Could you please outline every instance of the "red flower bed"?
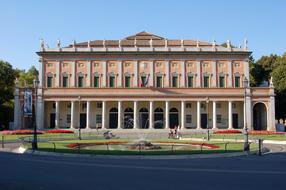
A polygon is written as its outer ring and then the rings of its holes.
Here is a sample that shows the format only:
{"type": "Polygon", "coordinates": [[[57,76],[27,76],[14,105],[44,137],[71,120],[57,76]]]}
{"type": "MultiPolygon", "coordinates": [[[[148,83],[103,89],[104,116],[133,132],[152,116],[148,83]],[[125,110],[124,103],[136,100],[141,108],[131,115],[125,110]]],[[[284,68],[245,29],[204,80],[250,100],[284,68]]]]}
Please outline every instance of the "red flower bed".
{"type": "MultiPolygon", "coordinates": [[[[23,135],[30,134],[34,134],[34,131],[32,130],[27,129],[23,130],[6,130],[1,132],[1,134],[6,135],[23,135]]],[[[37,129],[37,134],[43,134],[43,132],[38,130],[37,129]]]]}
{"type": "MultiPolygon", "coordinates": [[[[121,141],[112,141],[110,142],[102,142],[86,143],[76,143],[68,144],[67,147],[70,148],[78,148],[79,146],[83,146],[100,145],[116,145],[125,144],[129,142],[121,141]]],[[[192,142],[169,142],[161,141],[157,141],[153,143],[157,143],[172,144],[182,144],[199,145],[203,145],[205,147],[212,148],[210,149],[221,148],[218,145],[206,143],[192,142]]]]}
{"type": "Polygon", "coordinates": [[[271,131],[259,131],[253,130],[248,132],[250,133],[248,134],[253,135],[277,135],[286,134],[285,132],[281,132],[271,131]]]}
{"type": "Polygon", "coordinates": [[[48,130],[44,132],[46,133],[75,133],[71,130],[57,129],[51,129],[53,130],[48,130]]]}
{"type": "Polygon", "coordinates": [[[214,131],[214,134],[238,134],[243,133],[239,130],[221,130],[217,131],[214,131]]]}

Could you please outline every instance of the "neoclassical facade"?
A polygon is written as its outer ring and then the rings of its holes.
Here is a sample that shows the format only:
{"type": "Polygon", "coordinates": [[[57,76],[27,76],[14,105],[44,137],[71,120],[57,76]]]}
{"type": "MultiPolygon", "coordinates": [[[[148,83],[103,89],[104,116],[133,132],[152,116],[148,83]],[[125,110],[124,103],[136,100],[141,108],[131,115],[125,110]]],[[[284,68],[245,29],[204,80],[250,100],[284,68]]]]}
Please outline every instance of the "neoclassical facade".
{"type": "MultiPolygon", "coordinates": [[[[36,53],[40,56],[39,83],[36,114],[38,128],[43,129],[57,128],[74,129],[82,128],[88,130],[99,128],[105,129],[148,130],[166,130],[179,126],[182,130],[195,129],[242,129],[246,126],[251,129],[258,130],[275,130],[275,96],[273,86],[253,88],[243,84],[249,79],[249,57],[251,53],[247,48],[247,41],[243,48],[232,48],[229,40],[224,48],[214,43],[209,43],[196,40],[171,40],[145,32],[142,32],[119,40],[98,40],[79,43],[74,42],[70,46],[62,47],[59,41],[56,48],[47,48],[42,41],[40,51],[36,53]]],[[[23,89],[15,88],[15,128],[23,128],[25,119],[22,112],[23,102],[23,89]]]]}

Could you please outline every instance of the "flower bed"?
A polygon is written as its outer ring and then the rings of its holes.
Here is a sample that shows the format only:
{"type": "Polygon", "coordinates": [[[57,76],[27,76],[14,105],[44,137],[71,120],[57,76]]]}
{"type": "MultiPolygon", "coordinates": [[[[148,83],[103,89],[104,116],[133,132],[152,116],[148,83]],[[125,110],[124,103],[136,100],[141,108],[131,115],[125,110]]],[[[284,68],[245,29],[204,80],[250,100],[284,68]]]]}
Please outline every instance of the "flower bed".
{"type": "Polygon", "coordinates": [[[217,130],[219,131],[214,131],[213,135],[214,134],[238,134],[243,133],[239,130],[217,130]]]}
{"type": "MultiPolygon", "coordinates": [[[[34,134],[34,131],[32,130],[27,129],[23,130],[6,130],[1,132],[2,135],[21,135],[34,134]]],[[[37,134],[43,134],[43,132],[38,130],[37,129],[37,134]]]]}
{"type": "Polygon", "coordinates": [[[248,132],[250,133],[248,134],[253,135],[277,135],[286,134],[285,132],[281,132],[271,131],[261,131],[253,130],[248,132]]]}
{"type": "MultiPolygon", "coordinates": [[[[67,145],[68,148],[75,148],[88,146],[97,145],[117,145],[126,144],[129,142],[125,141],[112,141],[110,142],[103,142],[85,143],[72,143],[67,145]]],[[[156,141],[153,143],[172,144],[178,144],[201,145],[204,147],[206,147],[212,149],[221,148],[218,145],[206,143],[192,142],[178,142],[160,141],[156,141]]]]}
{"type": "Polygon", "coordinates": [[[49,133],[47,134],[52,133],[75,133],[71,130],[59,129],[50,129],[52,130],[48,130],[43,133],[49,133]]]}

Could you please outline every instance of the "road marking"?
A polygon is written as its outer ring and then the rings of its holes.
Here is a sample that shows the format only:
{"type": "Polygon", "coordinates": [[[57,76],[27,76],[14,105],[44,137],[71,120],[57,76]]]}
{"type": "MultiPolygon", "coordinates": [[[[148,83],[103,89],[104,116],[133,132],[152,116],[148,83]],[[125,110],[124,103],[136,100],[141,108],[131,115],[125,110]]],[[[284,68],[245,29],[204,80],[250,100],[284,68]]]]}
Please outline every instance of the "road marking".
{"type": "Polygon", "coordinates": [[[216,169],[190,168],[170,167],[166,167],[146,166],[131,165],[127,165],[115,164],[117,165],[112,164],[108,164],[88,163],[75,162],[67,161],[53,161],[49,160],[33,159],[34,160],[26,159],[21,159],[27,161],[43,163],[54,164],[59,164],[63,165],[63,164],[67,165],[86,166],[91,166],[109,168],[114,168],[133,169],[154,170],[171,171],[198,172],[202,172],[223,173],[235,173],[254,174],[275,175],[286,175],[286,171],[269,171],[271,170],[265,171],[251,170],[225,169],[216,169]]]}

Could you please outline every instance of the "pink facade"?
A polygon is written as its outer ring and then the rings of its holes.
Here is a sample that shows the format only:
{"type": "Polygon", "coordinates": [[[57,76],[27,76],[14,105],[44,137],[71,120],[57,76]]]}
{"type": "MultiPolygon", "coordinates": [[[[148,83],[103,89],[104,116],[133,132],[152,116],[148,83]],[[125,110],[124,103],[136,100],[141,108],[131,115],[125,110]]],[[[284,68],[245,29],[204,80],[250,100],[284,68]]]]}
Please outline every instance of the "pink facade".
{"type": "MultiPolygon", "coordinates": [[[[249,65],[248,60],[250,53],[247,49],[246,44],[244,48],[231,48],[229,43],[226,48],[213,43],[190,40],[169,40],[146,32],[142,32],[121,40],[98,40],[80,43],[75,43],[66,47],[61,47],[59,43],[56,48],[47,48],[41,45],[41,50],[37,53],[40,57],[40,84],[37,108],[37,123],[40,128],[70,128],[74,129],[80,127],[90,130],[97,128],[116,129],[160,129],[164,130],[178,126],[184,130],[191,129],[215,129],[236,128],[241,129],[245,127],[260,130],[275,130],[274,90],[272,86],[265,88],[252,88],[244,85],[244,79],[249,80],[249,65]]],[[[19,100],[19,107],[22,103],[20,89],[19,96],[15,95],[15,100],[19,100]]],[[[14,123],[18,129],[23,126],[20,120],[14,123]]]]}

